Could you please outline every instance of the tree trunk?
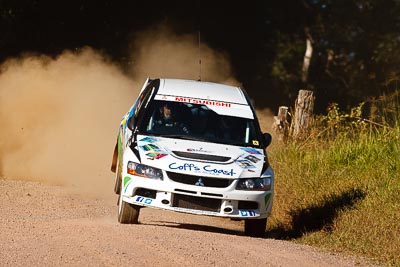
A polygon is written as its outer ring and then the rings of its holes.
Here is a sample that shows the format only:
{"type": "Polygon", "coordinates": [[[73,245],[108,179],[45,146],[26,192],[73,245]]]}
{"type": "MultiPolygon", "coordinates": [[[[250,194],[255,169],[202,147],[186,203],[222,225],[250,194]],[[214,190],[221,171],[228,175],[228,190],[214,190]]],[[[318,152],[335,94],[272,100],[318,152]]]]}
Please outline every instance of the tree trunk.
{"type": "Polygon", "coordinates": [[[311,34],[308,28],[306,28],[305,31],[307,39],[306,40],[306,51],[304,57],[302,71],[302,82],[305,83],[307,82],[308,78],[308,72],[313,51],[311,34]]]}
{"type": "Polygon", "coordinates": [[[312,122],[313,116],[314,99],[313,92],[308,90],[300,90],[297,98],[295,104],[295,111],[293,129],[293,137],[296,139],[302,139],[307,136],[309,132],[309,128],[312,122]]]}
{"type": "Polygon", "coordinates": [[[286,141],[288,136],[289,130],[288,110],[288,107],[284,106],[280,106],[278,111],[278,115],[274,117],[274,121],[273,128],[277,135],[279,141],[286,141]]]}

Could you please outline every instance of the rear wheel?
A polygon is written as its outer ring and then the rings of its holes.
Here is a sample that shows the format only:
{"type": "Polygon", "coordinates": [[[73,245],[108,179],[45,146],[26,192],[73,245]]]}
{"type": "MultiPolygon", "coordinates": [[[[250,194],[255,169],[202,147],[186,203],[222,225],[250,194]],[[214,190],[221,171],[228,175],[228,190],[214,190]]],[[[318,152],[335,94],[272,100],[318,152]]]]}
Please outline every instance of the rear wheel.
{"type": "Polygon", "coordinates": [[[139,206],[128,203],[122,200],[122,195],[119,196],[118,207],[118,221],[123,224],[138,224],[138,220],[140,211],[140,207],[139,206]]]}
{"type": "Polygon", "coordinates": [[[267,220],[267,218],[263,218],[265,219],[246,219],[245,222],[244,227],[244,231],[246,236],[255,237],[264,237],[266,228],[267,220]]]}

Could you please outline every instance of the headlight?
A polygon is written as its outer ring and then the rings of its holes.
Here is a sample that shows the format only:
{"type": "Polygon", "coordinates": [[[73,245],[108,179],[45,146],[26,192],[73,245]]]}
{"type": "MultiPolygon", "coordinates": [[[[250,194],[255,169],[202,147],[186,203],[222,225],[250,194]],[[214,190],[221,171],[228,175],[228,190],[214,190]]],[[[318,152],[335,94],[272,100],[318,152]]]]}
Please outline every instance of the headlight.
{"type": "Polygon", "coordinates": [[[129,161],[127,167],[127,172],[132,175],[138,176],[146,178],[163,180],[163,175],[161,170],[160,169],[141,164],[136,163],[129,161]]]}
{"type": "Polygon", "coordinates": [[[272,185],[271,177],[264,177],[260,178],[247,178],[239,179],[239,181],[236,187],[237,190],[253,190],[264,191],[271,190],[271,183],[272,185]]]}

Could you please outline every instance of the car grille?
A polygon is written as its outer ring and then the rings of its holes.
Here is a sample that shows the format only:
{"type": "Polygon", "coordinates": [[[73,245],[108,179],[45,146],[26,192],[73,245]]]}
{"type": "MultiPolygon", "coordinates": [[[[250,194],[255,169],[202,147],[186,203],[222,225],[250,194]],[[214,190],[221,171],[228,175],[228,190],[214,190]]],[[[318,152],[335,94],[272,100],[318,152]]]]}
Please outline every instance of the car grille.
{"type": "Polygon", "coordinates": [[[200,210],[206,211],[219,212],[220,210],[221,204],[221,200],[219,199],[206,198],[198,197],[191,196],[178,194],[174,194],[173,203],[173,207],[177,207],[189,209],[200,210]]]}
{"type": "Polygon", "coordinates": [[[231,158],[229,157],[212,155],[202,154],[186,152],[178,151],[172,151],[176,156],[186,158],[198,160],[210,161],[217,162],[226,162],[230,160],[231,158]]]}
{"type": "Polygon", "coordinates": [[[214,178],[197,176],[171,172],[167,172],[168,177],[172,180],[176,182],[191,185],[198,185],[206,187],[225,188],[229,186],[233,181],[232,179],[228,179],[214,178]]]}

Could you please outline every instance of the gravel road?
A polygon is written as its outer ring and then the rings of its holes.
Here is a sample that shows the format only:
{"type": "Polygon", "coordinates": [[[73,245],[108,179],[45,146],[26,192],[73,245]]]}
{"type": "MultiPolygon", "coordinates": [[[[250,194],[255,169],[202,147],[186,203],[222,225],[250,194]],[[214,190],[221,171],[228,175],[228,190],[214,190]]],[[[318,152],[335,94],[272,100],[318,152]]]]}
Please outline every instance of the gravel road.
{"type": "Polygon", "coordinates": [[[0,266],[131,266],[135,265],[150,266],[324,266],[368,266],[363,260],[320,251],[311,247],[268,238],[255,238],[245,237],[242,233],[242,222],[210,217],[183,214],[147,208],[141,210],[140,225],[122,225],[117,222],[117,196],[112,193],[112,187],[110,187],[110,195],[103,197],[89,196],[64,187],[33,182],[0,179],[0,266]]]}

